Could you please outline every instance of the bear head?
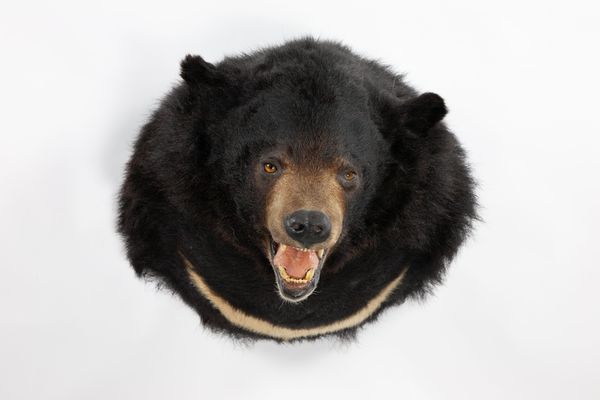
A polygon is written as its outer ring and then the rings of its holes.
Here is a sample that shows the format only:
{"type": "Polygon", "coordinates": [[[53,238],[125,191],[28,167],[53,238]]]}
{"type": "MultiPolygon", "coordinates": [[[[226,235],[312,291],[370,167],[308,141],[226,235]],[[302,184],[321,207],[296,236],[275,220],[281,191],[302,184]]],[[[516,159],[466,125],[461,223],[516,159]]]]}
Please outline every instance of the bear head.
{"type": "Polygon", "coordinates": [[[309,38],[211,64],[196,56],[187,56],[181,63],[182,82],[163,101],[138,138],[121,192],[119,229],[125,239],[130,260],[139,274],[158,276],[195,308],[208,326],[244,337],[266,337],[282,340],[309,338],[331,333],[349,334],[389,305],[402,302],[407,296],[422,294],[439,281],[444,270],[469,231],[476,212],[473,185],[463,152],[455,137],[441,121],[448,111],[441,97],[432,93],[418,94],[398,77],[376,62],[363,59],[337,43],[317,41],[309,38]]]}

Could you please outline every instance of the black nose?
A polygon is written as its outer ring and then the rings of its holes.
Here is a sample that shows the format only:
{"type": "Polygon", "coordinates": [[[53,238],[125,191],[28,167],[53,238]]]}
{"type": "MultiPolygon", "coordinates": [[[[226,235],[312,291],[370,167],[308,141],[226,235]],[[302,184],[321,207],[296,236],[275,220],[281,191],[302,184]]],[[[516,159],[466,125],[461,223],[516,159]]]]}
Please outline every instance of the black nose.
{"type": "Polygon", "coordinates": [[[290,237],[306,247],[308,247],[313,244],[324,242],[329,236],[331,231],[331,224],[329,218],[323,213],[318,211],[298,210],[285,218],[284,223],[287,232],[290,237]]]}

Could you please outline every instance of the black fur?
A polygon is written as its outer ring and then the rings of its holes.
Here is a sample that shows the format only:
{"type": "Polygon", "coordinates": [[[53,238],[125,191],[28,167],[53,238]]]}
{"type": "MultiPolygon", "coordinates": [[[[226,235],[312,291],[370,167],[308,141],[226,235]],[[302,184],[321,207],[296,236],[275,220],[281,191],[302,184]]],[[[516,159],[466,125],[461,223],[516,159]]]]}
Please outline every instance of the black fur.
{"type": "MultiPolygon", "coordinates": [[[[238,57],[227,58],[213,66],[197,56],[187,56],[181,64],[182,82],[169,93],[139,134],[120,194],[119,231],[126,242],[127,254],[137,274],[161,278],[199,313],[205,326],[240,337],[259,337],[230,324],[192,285],[179,256],[183,253],[215,291],[244,312],[285,327],[312,327],[344,318],[363,306],[408,265],[405,281],[369,320],[375,319],[380,311],[409,297],[423,294],[440,281],[446,267],[469,232],[476,217],[474,187],[461,146],[441,121],[447,110],[440,96],[430,93],[419,95],[398,76],[374,61],[364,59],[337,43],[306,38],[238,57]],[[316,292],[298,305],[283,302],[276,293],[274,275],[261,240],[269,234],[263,223],[266,186],[254,178],[252,171],[263,155],[276,146],[286,146],[297,162],[316,163],[341,155],[354,161],[361,175],[361,188],[347,198],[345,222],[340,244],[326,261],[316,292]]],[[[355,327],[337,335],[353,335],[355,327]]]]}

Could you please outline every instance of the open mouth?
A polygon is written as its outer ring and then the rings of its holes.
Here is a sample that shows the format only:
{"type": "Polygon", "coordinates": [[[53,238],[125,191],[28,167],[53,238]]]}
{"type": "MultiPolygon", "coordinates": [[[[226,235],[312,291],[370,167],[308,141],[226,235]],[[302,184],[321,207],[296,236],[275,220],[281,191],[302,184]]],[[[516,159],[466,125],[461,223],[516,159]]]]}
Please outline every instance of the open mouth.
{"type": "Polygon", "coordinates": [[[317,285],[320,275],[321,270],[329,249],[317,249],[299,248],[270,240],[271,262],[275,273],[277,286],[280,294],[284,300],[292,302],[298,302],[303,300],[313,293],[317,285]]]}

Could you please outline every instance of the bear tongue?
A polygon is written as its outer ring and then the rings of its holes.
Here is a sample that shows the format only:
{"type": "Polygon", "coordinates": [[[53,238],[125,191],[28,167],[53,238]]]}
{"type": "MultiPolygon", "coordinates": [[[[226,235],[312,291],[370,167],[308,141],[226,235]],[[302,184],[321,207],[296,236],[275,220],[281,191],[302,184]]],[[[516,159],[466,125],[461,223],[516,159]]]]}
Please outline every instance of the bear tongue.
{"type": "Polygon", "coordinates": [[[314,269],[318,266],[319,260],[315,251],[302,251],[290,246],[280,245],[274,258],[273,261],[276,266],[284,266],[288,275],[294,278],[303,279],[310,268],[314,269]]]}

